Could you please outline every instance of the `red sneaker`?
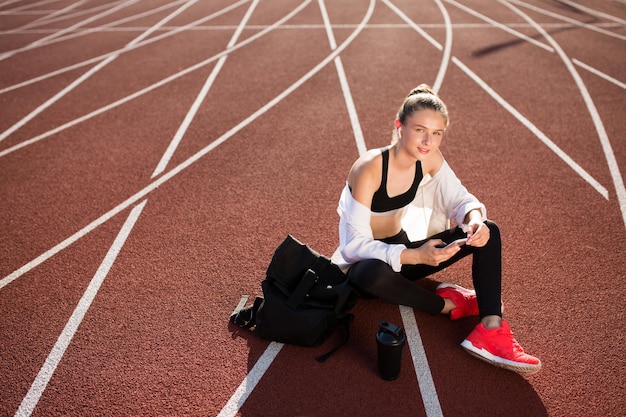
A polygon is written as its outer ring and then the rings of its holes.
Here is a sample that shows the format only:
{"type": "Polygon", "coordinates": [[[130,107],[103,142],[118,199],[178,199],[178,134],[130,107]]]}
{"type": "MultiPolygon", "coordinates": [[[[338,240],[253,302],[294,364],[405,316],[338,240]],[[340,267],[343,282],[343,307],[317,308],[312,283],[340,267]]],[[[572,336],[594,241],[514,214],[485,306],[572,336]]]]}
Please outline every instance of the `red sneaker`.
{"type": "Polygon", "coordinates": [[[475,316],[479,315],[477,300],[475,291],[450,283],[440,283],[436,289],[436,293],[443,298],[451,299],[456,306],[457,307],[450,312],[450,319],[455,320],[470,316],[475,316]]]}
{"type": "Polygon", "coordinates": [[[493,365],[523,374],[532,374],[538,372],[541,368],[541,361],[535,357],[525,353],[523,349],[515,339],[507,322],[504,319],[500,328],[487,329],[481,324],[477,325],[474,329],[461,344],[469,353],[493,365]]]}

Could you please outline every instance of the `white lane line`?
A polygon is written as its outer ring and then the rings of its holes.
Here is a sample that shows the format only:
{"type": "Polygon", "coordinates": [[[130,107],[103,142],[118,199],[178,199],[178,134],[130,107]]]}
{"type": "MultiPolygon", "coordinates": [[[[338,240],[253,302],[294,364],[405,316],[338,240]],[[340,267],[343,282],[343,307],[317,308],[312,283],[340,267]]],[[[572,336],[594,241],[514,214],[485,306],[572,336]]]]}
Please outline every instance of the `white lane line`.
{"type": "Polygon", "coordinates": [[[11,4],[19,2],[21,0],[7,0],[4,2],[0,3],[0,7],[5,7],[11,4]]]}
{"type": "MultiPolygon", "coordinates": [[[[552,141],[527,119],[500,96],[458,59],[453,58],[453,61],[469,76],[487,92],[501,105],[521,122],[566,163],[606,199],[608,199],[608,190],[597,181],[564,152],[552,141]]],[[[449,3],[491,24],[525,40],[550,52],[555,52],[553,48],[528,37],[482,15],[477,12],[462,5],[453,0],[444,0],[449,3]]],[[[529,22],[532,27],[536,27],[533,23],[529,22]]]]}
{"type": "Polygon", "coordinates": [[[322,17],[323,23],[324,28],[328,38],[331,50],[335,50],[337,46],[333,31],[324,1],[322,0],[318,0],[318,5],[320,9],[322,17]]]}
{"type": "MultiPolygon", "coordinates": [[[[158,176],[164,171],[181,141],[188,129],[196,114],[227,59],[227,55],[220,58],[208,77],[183,121],[170,143],[154,171],[151,178],[158,176]]],[[[254,0],[251,4],[232,37],[227,45],[227,49],[231,49],[237,42],[259,2],[259,0],[254,0]]]]}
{"type": "MultiPolygon", "coordinates": [[[[15,414],[15,417],[30,416],[34,410],[79,326],[86,313],[96,296],[101,285],[122,248],[124,243],[146,204],[148,200],[144,201],[133,209],[104,260],[73,313],[45,362],[15,414]]],[[[247,297],[240,300],[245,304],[247,297]]],[[[192,0],[188,4],[194,3],[198,0],[192,0]]],[[[243,19],[247,21],[249,15],[243,19]]],[[[246,398],[248,393],[244,391],[246,398]]]]}
{"type": "Polygon", "coordinates": [[[509,8],[520,16],[530,24],[549,42],[565,65],[568,71],[574,80],[583,98],[594,125],[604,153],[605,157],[613,182],[622,215],[624,225],[626,228],[626,188],[613,151],[609,138],[594,102],[590,95],[584,82],[578,73],[575,67],[569,58],[557,42],[536,22],[512,4],[505,0],[497,0],[502,4],[509,8]]]}
{"type": "MultiPolygon", "coordinates": [[[[276,97],[247,118],[183,162],[155,180],[126,200],[55,246],[0,280],[0,289],[47,260],[118,214],[147,195],[196,162],[273,107],[298,88],[331,61],[340,51],[344,49],[361,30],[356,29],[351,37],[346,40],[340,49],[328,56],[319,64],[276,97]]],[[[312,0],[306,0],[287,15],[275,23],[276,26],[290,19],[297,14],[309,4],[312,0]]],[[[253,35],[249,40],[255,37],[253,35]]],[[[265,33],[272,29],[268,29],[265,33]]]]}
{"type": "MultiPolygon", "coordinates": [[[[365,153],[367,149],[362,131],[349,85],[340,56],[337,56],[334,60],[341,88],[348,113],[359,154],[365,153]]],[[[318,0],[318,4],[320,8],[325,29],[330,45],[331,51],[336,50],[337,46],[333,31],[325,5],[323,0],[318,0]]]]}
{"type": "MultiPolygon", "coordinates": [[[[250,1],[251,0],[241,0],[236,3],[230,5],[208,16],[204,17],[186,25],[173,28],[164,27],[169,31],[158,35],[130,47],[121,48],[57,70],[42,75],[4,88],[0,89],[0,94],[24,87],[91,64],[99,62],[111,56],[128,52],[172,36],[179,33],[195,27],[225,14],[233,10],[250,1]]],[[[121,24],[142,17],[149,16],[155,12],[159,12],[184,1],[180,1],[175,3],[171,3],[152,10],[116,21],[105,25],[69,35],[63,38],[58,38],[53,41],[65,40],[90,33],[102,31],[102,29],[121,24]]],[[[233,30],[229,27],[224,27],[223,30],[233,30]]],[[[123,30],[131,30],[128,28],[123,28],[123,30]]],[[[135,31],[140,29],[132,29],[135,31]]],[[[53,42],[48,42],[47,45],[53,42]]]]}
{"type": "Polygon", "coordinates": [[[447,10],[442,3],[441,0],[435,0],[443,16],[446,30],[445,41],[443,52],[442,60],[437,76],[433,85],[434,92],[439,92],[440,89],[443,83],[444,76],[447,71],[451,57],[452,39],[453,39],[452,24],[447,10]]]}
{"type": "Polygon", "coordinates": [[[492,25],[497,28],[509,33],[532,44],[548,51],[553,52],[552,48],[520,32],[514,30],[507,26],[502,24],[479,13],[472,9],[453,0],[444,0],[448,3],[462,10],[471,15],[492,25]]]}
{"type": "Polygon", "coordinates": [[[626,83],[620,81],[604,73],[593,67],[577,59],[573,59],[572,62],[578,66],[617,86],[623,89],[626,89],[626,83]]]}
{"type": "MultiPolygon", "coordinates": [[[[608,200],[608,190],[597,181],[564,152],[552,141],[527,119],[501,97],[458,59],[454,58],[452,59],[460,68],[521,122],[530,130],[545,144],[607,200],[608,200]]],[[[526,40],[535,45],[543,48],[550,52],[555,52],[555,48],[548,46],[511,29],[468,8],[460,4],[453,0],[444,0],[449,3],[495,26],[526,40]]],[[[626,225],[626,192],[621,181],[621,174],[614,181],[620,202],[620,206],[622,209],[625,225],[626,225]]],[[[610,161],[615,159],[611,149],[607,158],[611,170],[616,169],[619,175],[616,162],[610,161]]],[[[403,18],[410,26],[422,33],[424,32],[405,16],[403,18]]],[[[430,42],[441,51],[441,45],[433,40],[430,42]]],[[[386,0],[382,0],[387,4],[395,11],[394,7],[386,0]]],[[[533,22],[529,22],[532,27],[539,26],[533,22]]],[[[601,130],[605,129],[600,121],[601,130]]],[[[545,34],[545,30],[542,29],[539,31],[545,34]]],[[[396,12],[402,17],[401,11],[396,12]]],[[[594,113],[591,113],[595,123],[594,113]]],[[[589,97],[592,107],[593,103],[589,97]]],[[[585,102],[589,105],[586,98],[585,102]]],[[[426,39],[432,39],[427,36],[426,39]]],[[[597,122],[595,127],[598,128],[597,122]]]]}
{"type": "MultiPolygon", "coordinates": [[[[146,11],[132,15],[95,27],[91,27],[75,31],[59,37],[51,39],[39,45],[38,47],[46,46],[94,33],[119,31],[130,32],[138,32],[148,30],[145,26],[133,30],[126,26],[122,26],[123,24],[137,20],[156,14],[185,2],[185,0],[177,0],[146,11]]],[[[84,10],[73,14],[69,14],[54,18],[49,18],[49,15],[42,18],[49,19],[44,22],[39,24],[37,20],[30,23],[28,28],[24,27],[6,31],[0,31],[0,35],[4,35],[12,33],[19,33],[23,34],[32,33],[54,33],[52,29],[44,28],[37,29],[36,26],[45,24],[49,26],[52,22],[57,22],[76,17],[77,15],[86,13],[84,10]],[[35,25],[35,27],[30,27],[30,25],[35,25]]],[[[101,56],[100,60],[106,58],[106,56],[101,56]]]]}
{"type": "MultiPolygon", "coordinates": [[[[406,336],[409,346],[414,367],[427,417],[443,417],[442,411],[435,385],[432,376],[415,317],[413,309],[406,306],[399,306],[400,311],[406,336]]],[[[446,38],[445,47],[443,47],[435,40],[410,19],[399,9],[388,0],[382,1],[399,16],[412,28],[439,50],[444,52],[442,58],[437,77],[433,86],[434,91],[438,91],[441,87],[450,59],[450,54],[452,42],[452,25],[447,11],[440,0],[435,0],[438,6],[444,19],[446,31],[446,38]]]]}
{"type": "Polygon", "coordinates": [[[400,311],[404,325],[411,354],[418,381],[419,386],[424,404],[427,417],[443,417],[443,415],[435,385],[432,376],[416,321],[413,309],[406,306],[400,306],[400,311]]]}
{"type": "Polygon", "coordinates": [[[267,370],[282,348],[284,344],[276,342],[271,342],[262,355],[249,372],[226,404],[219,413],[217,417],[234,417],[245,402],[267,370]]]}
{"type": "Polygon", "coordinates": [[[560,3],[562,3],[587,14],[615,22],[621,25],[626,25],[626,20],[621,19],[615,16],[601,12],[597,10],[586,7],[572,1],[568,0],[556,0],[560,3]]]}
{"type": "Polygon", "coordinates": [[[451,51],[453,35],[452,30],[453,25],[452,24],[448,13],[446,9],[443,5],[440,0],[435,0],[435,1],[441,12],[444,20],[444,25],[446,36],[445,46],[443,46],[407,16],[396,6],[388,0],[383,0],[383,3],[386,5],[406,23],[438,50],[443,52],[441,63],[439,67],[438,73],[432,86],[434,91],[438,92],[443,84],[443,80],[447,71],[451,57],[451,51]]]}
{"type": "MultiPolygon", "coordinates": [[[[212,15],[183,26],[174,28],[164,27],[171,32],[158,35],[131,48],[125,49],[120,49],[59,69],[25,81],[0,89],[1,94],[30,85],[102,60],[113,54],[124,53],[160,40],[191,28],[199,30],[232,30],[236,27],[229,25],[203,27],[199,26],[203,23],[216,17],[212,15]]],[[[171,7],[183,1],[168,4],[152,11],[119,20],[96,28],[92,28],[79,32],[69,34],[64,37],[51,40],[48,44],[95,32],[101,31],[137,18],[148,15],[157,10],[171,7]]],[[[409,20],[409,25],[415,29],[432,44],[440,50],[442,49],[441,45],[429,35],[420,28],[424,27],[441,28],[442,24],[424,24],[419,27],[409,20]]],[[[304,28],[313,29],[321,29],[324,25],[281,25],[280,29],[289,30],[299,30],[304,28]]],[[[365,28],[390,28],[394,29],[406,27],[400,24],[370,24],[365,28]]],[[[485,25],[479,24],[453,24],[454,28],[475,27],[492,27],[492,24],[485,25]]],[[[334,27],[349,30],[353,30],[357,25],[345,24],[335,24],[334,27]]],[[[238,3],[229,6],[218,13],[222,14],[250,0],[243,0],[238,3]]],[[[268,25],[249,25],[248,28],[261,30],[266,29],[268,25]]],[[[143,30],[142,28],[124,27],[118,30],[133,31],[143,30]]],[[[516,36],[521,35],[519,32],[508,30],[516,36]]],[[[386,4],[393,10],[394,5],[386,4]]],[[[509,27],[520,26],[512,23],[509,27]]],[[[0,30],[0,34],[7,33],[0,30]]],[[[541,44],[543,48],[550,48],[541,44]]],[[[551,26],[549,23],[543,26],[551,26]]],[[[581,26],[581,22],[576,26],[581,26]]]]}
{"type": "Polygon", "coordinates": [[[16,54],[36,48],[47,41],[73,31],[87,24],[95,21],[101,18],[114,13],[139,1],[137,0],[128,0],[115,7],[109,9],[101,13],[81,21],[71,26],[53,33],[50,35],[33,42],[27,46],[6,52],[0,55],[0,60],[3,60],[16,54]]]}
{"type": "Polygon", "coordinates": [[[458,67],[484,90],[499,104],[519,121],[570,167],[608,201],[608,190],[597,181],[561,149],[532,123],[526,118],[516,109],[505,100],[486,83],[459,60],[454,56],[452,60],[458,67]]]}
{"type": "Polygon", "coordinates": [[[15,417],[25,417],[31,415],[48,384],[84,317],[115,260],[122,248],[134,225],[145,205],[146,200],[132,210],[87,288],[52,349],[15,414],[15,417]]]}
{"type": "Polygon", "coordinates": [[[555,19],[567,22],[571,24],[576,27],[582,27],[589,30],[598,32],[608,36],[623,40],[626,40],[626,36],[615,32],[611,32],[600,28],[603,24],[589,24],[555,13],[546,10],[524,2],[516,0],[511,0],[509,2],[533,11],[540,14],[551,17],[555,19]]]}
{"type": "MultiPolygon", "coordinates": [[[[22,148],[38,142],[64,130],[79,124],[94,117],[126,103],[147,93],[203,67],[222,57],[255,41],[288,20],[304,8],[311,0],[305,0],[290,13],[262,31],[253,35],[234,46],[192,66],[178,72],[132,94],[94,111],[55,128],[42,134],[6,149],[0,152],[0,157],[5,156],[22,148]]],[[[249,0],[242,0],[243,3],[249,0]]]]}
{"type": "MultiPolygon", "coordinates": [[[[4,278],[0,280],[0,289],[47,260],[93,230],[150,193],[198,161],[276,105],[316,74],[348,46],[360,33],[365,26],[363,22],[338,48],[298,80],[273,99],[231,129],[180,164],[156,179],[145,187],[103,215],[44,253],[26,264],[4,278]]],[[[311,0],[306,0],[299,6],[277,23],[291,18],[309,4],[311,0]]],[[[365,22],[371,17],[375,0],[370,0],[370,6],[366,15],[365,22]]]]}
{"type": "MultiPolygon", "coordinates": [[[[72,19],[76,20],[77,18],[111,8],[112,7],[121,3],[121,1],[118,1],[86,8],[70,13],[68,12],[80,5],[91,2],[89,0],[85,0],[71,5],[65,9],[56,10],[56,11],[40,9],[30,12],[25,12],[32,14],[41,14],[46,13],[42,17],[34,21],[29,22],[24,26],[11,30],[10,33],[44,25],[50,26],[53,23],[57,23],[72,19]]],[[[36,6],[41,7],[41,4],[31,4],[20,9],[26,10],[34,8],[36,6]]],[[[50,29],[50,33],[54,33],[58,31],[58,24],[56,29],[50,29]]],[[[16,9],[11,11],[15,13],[16,9]]],[[[43,43],[46,44],[47,40],[43,43]]],[[[44,32],[39,33],[45,33],[45,29],[44,32]]]]}
{"type": "Polygon", "coordinates": [[[383,3],[387,6],[412,28],[417,32],[432,45],[440,51],[443,49],[440,43],[431,36],[426,32],[418,25],[406,16],[401,10],[388,0],[383,0],[383,3]]]}
{"type": "MultiPolygon", "coordinates": [[[[4,140],[17,130],[25,125],[46,109],[51,106],[110,63],[120,55],[116,54],[110,56],[106,59],[82,75],[30,113],[1,134],[0,135],[0,141],[4,140]]],[[[196,0],[191,0],[164,18],[156,24],[129,43],[126,47],[132,47],[153,33],[182,12],[198,1],[196,0]]]]}
{"type": "MultiPolygon", "coordinates": [[[[30,416],[34,410],[72,339],[76,331],[97,293],[108,272],[114,263],[124,243],[146,204],[148,200],[144,201],[133,209],[100,267],[77,306],[41,369],[14,416],[30,416]]],[[[176,14],[182,12],[182,8],[164,20],[172,18],[176,14]]],[[[187,7],[196,2],[198,0],[193,0],[187,3],[187,7]]],[[[148,35],[150,31],[143,35],[148,35]]]]}
{"type": "Polygon", "coordinates": [[[367,151],[365,142],[360,124],[348,83],[340,57],[335,58],[335,65],[339,75],[340,85],[343,92],[344,98],[349,115],[358,150],[360,154],[367,151]]]}
{"type": "MultiPolygon", "coordinates": [[[[0,13],[10,15],[29,10],[36,7],[40,7],[47,4],[54,3],[58,2],[58,0],[44,0],[37,2],[33,3],[19,6],[8,10],[4,10],[0,13]]],[[[22,0],[8,0],[0,4],[0,7],[5,7],[13,3],[17,3],[22,0]]],[[[45,11],[36,11],[34,12],[25,12],[28,13],[45,13],[45,11]]]]}
{"type": "MultiPolygon", "coordinates": [[[[268,346],[263,354],[220,412],[217,417],[234,417],[245,402],[273,361],[284,344],[276,342],[271,342],[268,346]]],[[[364,28],[373,13],[375,4],[375,0],[370,0],[370,4],[365,16],[352,34],[337,48],[333,49],[333,52],[302,78],[277,97],[278,98],[284,95],[281,100],[292,91],[296,89],[336,57],[357,37],[364,28]]]]}
{"type": "Polygon", "coordinates": [[[19,32],[26,29],[35,27],[53,22],[57,16],[63,16],[68,12],[88,2],[88,0],[82,0],[71,4],[62,9],[57,10],[51,13],[47,14],[24,25],[20,27],[6,31],[2,34],[7,34],[19,32]]]}

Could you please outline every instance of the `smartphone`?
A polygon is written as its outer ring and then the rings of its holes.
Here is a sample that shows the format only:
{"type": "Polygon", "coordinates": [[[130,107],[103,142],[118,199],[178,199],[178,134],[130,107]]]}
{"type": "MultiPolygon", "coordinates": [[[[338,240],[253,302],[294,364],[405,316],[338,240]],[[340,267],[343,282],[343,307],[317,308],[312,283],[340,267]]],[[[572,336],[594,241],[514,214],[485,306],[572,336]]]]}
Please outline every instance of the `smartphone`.
{"type": "Polygon", "coordinates": [[[468,239],[466,238],[461,238],[463,239],[458,239],[446,245],[443,249],[447,249],[454,246],[461,246],[465,244],[466,243],[468,239]]]}

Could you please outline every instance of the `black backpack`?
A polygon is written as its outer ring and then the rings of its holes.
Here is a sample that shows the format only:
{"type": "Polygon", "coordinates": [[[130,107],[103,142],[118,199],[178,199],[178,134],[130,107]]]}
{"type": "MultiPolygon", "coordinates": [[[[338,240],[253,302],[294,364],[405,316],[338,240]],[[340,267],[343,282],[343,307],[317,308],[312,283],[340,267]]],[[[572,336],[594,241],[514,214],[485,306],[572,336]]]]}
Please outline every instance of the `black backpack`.
{"type": "Polygon", "coordinates": [[[255,327],[255,331],[262,339],[308,347],[320,345],[330,337],[338,327],[344,328],[344,339],[339,345],[326,354],[316,359],[321,362],[325,360],[342,345],[346,343],[349,337],[349,326],[354,317],[349,311],[356,305],[357,296],[341,269],[326,257],[316,252],[290,235],[275,250],[266,272],[266,277],[262,282],[263,297],[256,297],[254,305],[234,313],[231,317],[231,322],[243,327],[255,327]]]}

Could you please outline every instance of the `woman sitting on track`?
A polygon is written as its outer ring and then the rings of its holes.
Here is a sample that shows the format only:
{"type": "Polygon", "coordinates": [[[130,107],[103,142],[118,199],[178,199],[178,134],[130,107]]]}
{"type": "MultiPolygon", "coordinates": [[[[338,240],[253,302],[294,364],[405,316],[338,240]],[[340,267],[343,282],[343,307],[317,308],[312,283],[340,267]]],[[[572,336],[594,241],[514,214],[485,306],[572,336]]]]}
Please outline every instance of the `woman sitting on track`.
{"type": "Polygon", "coordinates": [[[446,106],[430,87],[422,84],[410,92],[398,112],[391,146],[368,151],[353,164],[339,202],[340,225],[340,245],[332,260],[343,268],[348,268],[349,280],[363,296],[376,297],[387,302],[411,307],[433,314],[450,314],[452,320],[479,314],[481,321],[461,344],[468,352],[495,365],[526,374],[537,372],[542,367],[539,359],[525,353],[514,337],[507,322],[502,319],[501,288],[501,240],[498,226],[486,218],[485,207],[461,184],[438,149],[449,121],[446,106]],[[469,254],[473,255],[472,272],[474,291],[449,283],[440,284],[434,293],[410,281],[428,276],[447,267],[469,254]],[[406,221],[419,221],[427,240],[411,241],[403,228],[406,221]],[[465,244],[444,245],[463,238],[468,238],[465,244]],[[459,225],[448,230],[450,218],[459,225]],[[407,214],[417,208],[418,216],[407,214]]]}

